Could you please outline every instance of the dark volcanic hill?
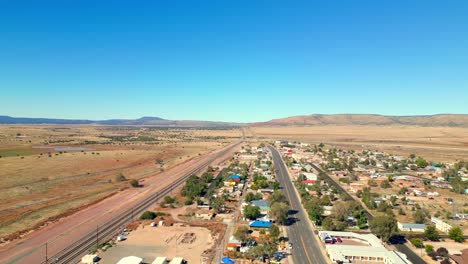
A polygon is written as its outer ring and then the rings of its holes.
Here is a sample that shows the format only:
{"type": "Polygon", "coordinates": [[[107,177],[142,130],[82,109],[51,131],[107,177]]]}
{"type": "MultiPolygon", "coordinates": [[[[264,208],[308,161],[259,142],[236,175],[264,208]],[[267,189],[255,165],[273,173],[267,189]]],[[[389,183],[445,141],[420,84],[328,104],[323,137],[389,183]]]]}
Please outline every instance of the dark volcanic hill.
{"type": "Polygon", "coordinates": [[[237,123],[220,122],[210,121],[182,120],[168,120],[157,117],[144,117],[137,119],[120,119],[98,120],[65,119],[39,118],[11,117],[9,116],[0,116],[0,124],[49,124],[70,125],[74,124],[79,125],[85,124],[94,125],[131,125],[149,126],[172,127],[234,127],[242,125],[237,123]]]}
{"type": "Polygon", "coordinates": [[[463,127],[468,127],[468,115],[464,114],[445,114],[421,116],[390,116],[370,114],[335,114],[331,115],[313,114],[312,115],[296,116],[278,119],[274,119],[266,122],[251,123],[250,126],[303,126],[326,125],[408,125],[433,127],[438,126],[463,127]]]}

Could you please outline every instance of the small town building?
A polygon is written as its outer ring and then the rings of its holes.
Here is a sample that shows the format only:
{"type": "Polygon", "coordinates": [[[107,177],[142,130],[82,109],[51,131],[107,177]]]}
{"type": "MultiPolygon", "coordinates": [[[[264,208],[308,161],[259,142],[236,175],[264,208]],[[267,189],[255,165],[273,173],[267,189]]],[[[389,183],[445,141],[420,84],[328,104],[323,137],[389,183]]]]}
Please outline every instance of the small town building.
{"type": "Polygon", "coordinates": [[[249,227],[254,228],[270,228],[272,224],[271,222],[256,220],[254,221],[253,221],[249,223],[249,227]]]}
{"type": "Polygon", "coordinates": [[[119,264],[141,264],[143,261],[143,259],[135,256],[128,256],[121,259],[116,263],[119,264]]]}
{"type": "Polygon", "coordinates": [[[397,223],[399,231],[408,232],[424,232],[426,228],[426,226],[425,224],[407,223],[403,223],[399,222],[397,223]]]}
{"type": "Polygon", "coordinates": [[[374,263],[397,264],[407,264],[412,263],[407,259],[406,255],[400,252],[387,249],[380,240],[374,234],[361,234],[350,232],[324,231],[319,231],[319,237],[326,245],[325,247],[330,259],[333,263],[374,263]],[[339,238],[353,241],[353,245],[345,244],[330,244],[325,241],[331,242],[336,237],[341,237],[339,238]]]}
{"type": "Polygon", "coordinates": [[[466,249],[461,250],[461,254],[458,254],[450,255],[450,258],[457,264],[467,264],[468,262],[468,248],[464,248],[466,249]]]}
{"type": "Polygon", "coordinates": [[[167,264],[168,262],[168,261],[167,257],[158,257],[150,264],[167,264]]]}
{"type": "Polygon", "coordinates": [[[431,217],[431,222],[435,225],[436,229],[437,229],[443,232],[448,233],[452,227],[451,225],[438,218],[434,217],[431,217]]]}
{"type": "Polygon", "coordinates": [[[301,184],[304,184],[310,186],[314,185],[316,182],[315,180],[303,180],[302,179],[301,184]]]}
{"type": "Polygon", "coordinates": [[[233,236],[231,236],[226,246],[226,249],[230,251],[238,251],[242,244],[242,242],[237,239],[233,236]]]}
{"type": "Polygon", "coordinates": [[[271,209],[269,205],[267,200],[253,200],[255,201],[251,201],[251,204],[260,208],[260,212],[264,214],[267,214],[271,209]]]}

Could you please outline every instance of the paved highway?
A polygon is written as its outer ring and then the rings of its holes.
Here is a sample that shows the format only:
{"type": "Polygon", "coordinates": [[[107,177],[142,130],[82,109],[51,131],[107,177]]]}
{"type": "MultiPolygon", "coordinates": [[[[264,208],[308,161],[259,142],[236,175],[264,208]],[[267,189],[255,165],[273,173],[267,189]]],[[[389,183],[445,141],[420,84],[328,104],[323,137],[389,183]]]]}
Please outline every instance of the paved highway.
{"type": "MultiPolygon", "coordinates": [[[[394,244],[395,248],[399,251],[405,254],[406,254],[407,258],[414,264],[422,264],[426,263],[424,260],[413,251],[405,244],[394,244]]],[[[335,181],[326,173],[320,168],[314,164],[312,164],[312,166],[315,170],[319,172],[323,172],[324,175],[326,175],[326,179],[328,183],[332,185],[341,193],[345,193],[348,197],[349,199],[354,200],[356,199],[348,193],[344,188],[335,181]]],[[[370,220],[372,220],[374,216],[369,212],[370,211],[365,210],[368,218],[370,220]]]]}
{"type": "Polygon", "coordinates": [[[293,246],[292,251],[292,257],[295,264],[313,263],[315,264],[330,263],[323,254],[320,248],[320,243],[315,235],[308,222],[308,217],[301,205],[300,200],[289,177],[286,167],[279,152],[274,147],[268,146],[272,153],[272,154],[276,172],[276,176],[284,192],[290,203],[292,211],[296,211],[297,213],[290,216],[297,220],[288,227],[289,239],[293,246]]]}

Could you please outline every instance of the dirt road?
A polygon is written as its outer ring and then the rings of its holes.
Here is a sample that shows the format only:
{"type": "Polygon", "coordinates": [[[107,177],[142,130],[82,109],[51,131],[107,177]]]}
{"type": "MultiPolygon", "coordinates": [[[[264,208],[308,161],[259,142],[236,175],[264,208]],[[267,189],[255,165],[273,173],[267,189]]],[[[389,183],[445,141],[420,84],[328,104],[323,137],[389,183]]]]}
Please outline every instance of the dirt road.
{"type": "MultiPolygon", "coordinates": [[[[75,241],[79,240],[83,235],[91,232],[112,219],[115,215],[130,209],[136,204],[153,193],[162,189],[194,169],[200,167],[212,158],[217,156],[223,150],[232,146],[231,145],[206,155],[195,158],[157,175],[144,179],[144,188],[133,188],[124,190],[100,202],[49,225],[46,227],[28,234],[23,238],[0,246],[0,263],[10,264],[17,263],[39,263],[45,260],[46,254],[46,242],[47,244],[47,255],[51,256],[58,252],[75,241]]],[[[232,153],[237,149],[235,148],[221,157],[217,157],[211,164],[216,164],[232,156],[232,153]]]]}

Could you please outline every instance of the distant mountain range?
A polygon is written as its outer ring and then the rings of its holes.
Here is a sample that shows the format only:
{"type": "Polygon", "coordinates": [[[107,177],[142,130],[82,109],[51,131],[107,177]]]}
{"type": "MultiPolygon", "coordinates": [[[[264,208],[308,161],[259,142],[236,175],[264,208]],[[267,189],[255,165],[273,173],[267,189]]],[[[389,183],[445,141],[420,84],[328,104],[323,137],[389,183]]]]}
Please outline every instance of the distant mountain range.
{"type": "MultiPolygon", "coordinates": [[[[262,122],[250,123],[249,126],[303,126],[326,125],[408,125],[434,127],[436,126],[459,127],[468,127],[468,114],[446,114],[418,116],[390,116],[371,114],[335,114],[331,115],[313,114],[312,115],[294,116],[262,122]]],[[[173,127],[234,127],[247,125],[240,123],[221,122],[211,121],[179,120],[169,120],[158,117],[144,117],[137,119],[120,119],[98,120],[72,119],[31,118],[21,117],[0,116],[0,124],[47,124],[70,125],[74,124],[78,125],[82,124],[97,125],[116,125],[173,127]]]]}
{"type": "Polygon", "coordinates": [[[408,125],[434,127],[437,126],[462,127],[468,127],[468,114],[445,114],[418,116],[390,116],[371,114],[335,114],[331,115],[313,114],[312,115],[296,116],[270,120],[271,121],[263,122],[251,123],[250,126],[303,126],[326,125],[408,125]]]}
{"type": "Polygon", "coordinates": [[[74,124],[79,125],[89,124],[90,125],[131,125],[155,126],[166,127],[233,127],[243,125],[238,123],[221,122],[211,121],[180,120],[168,120],[157,117],[144,117],[137,119],[120,119],[98,120],[69,119],[36,118],[18,117],[0,116],[0,124],[47,124],[70,125],[74,124]]]}

